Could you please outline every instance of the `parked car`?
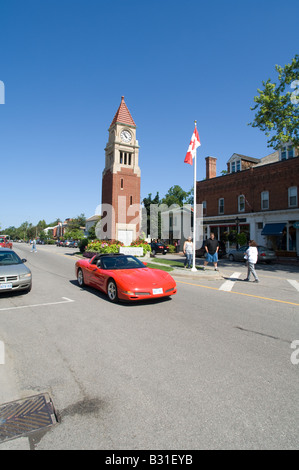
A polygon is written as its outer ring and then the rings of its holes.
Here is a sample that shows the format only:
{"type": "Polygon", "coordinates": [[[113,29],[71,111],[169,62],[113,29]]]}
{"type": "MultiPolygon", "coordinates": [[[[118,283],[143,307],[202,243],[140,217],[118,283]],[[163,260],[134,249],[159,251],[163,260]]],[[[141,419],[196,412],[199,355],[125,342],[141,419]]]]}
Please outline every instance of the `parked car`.
{"type": "Polygon", "coordinates": [[[3,235],[1,236],[0,237],[0,247],[7,248],[13,249],[11,248],[13,248],[13,244],[12,243],[8,237],[4,235],[3,235]]]}
{"type": "Polygon", "coordinates": [[[75,268],[77,280],[80,287],[87,285],[97,288],[106,294],[111,302],[116,302],[119,300],[133,301],[153,299],[172,296],[177,293],[176,283],[169,273],[161,270],[148,268],[145,263],[141,262],[138,258],[130,255],[116,254],[99,254],[90,259],[83,259],[76,262],[75,268]]]}
{"type": "Polygon", "coordinates": [[[156,253],[161,253],[164,255],[166,255],[169,249],[166,245],[160,242],[151,242],[151,251],[153,255],[158,254],[156,253]]]}
{"type": "Polygon", "coordinates": [[[0,248],[0,292],[9,291],[13,291],[24,290],[28,293],[31,289],[32,285],[32,275],[30,269],[25,265],[26,259],[22,259],[12,250],[8,248],[0,248]]]}
{"type": "MultiPolygon", "coordinates": [[[[272,250],[263,246],[258,246],[258,262],[263,262],[270,263],[276,260],[277,258],[276,254],[275,254],[274,250],[272,250]]],[[[228,256],[229,260],[234,261],[246,261],[246,259],[244,259],[245,252],[248,248],[248,245],[244,245],[246,246],[242,246],[238,249],[228,251],[228,256]]]]}
{"type": "Polygon", "coordinates": [[[71,241],[68,246],[70,248],[78,248],[78,244],[77,241],[71,241]]]}

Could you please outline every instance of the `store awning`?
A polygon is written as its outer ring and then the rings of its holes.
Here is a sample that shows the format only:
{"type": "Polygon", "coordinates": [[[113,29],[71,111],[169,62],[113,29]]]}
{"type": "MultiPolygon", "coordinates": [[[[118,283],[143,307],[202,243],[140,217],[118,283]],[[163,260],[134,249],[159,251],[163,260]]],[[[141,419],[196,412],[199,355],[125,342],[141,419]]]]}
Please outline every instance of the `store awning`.
{"type": "Polygon", "coordinates": [[[277,236],[282,235],[282,234],[286,224],[284,223],[272,223],[268,224],[265,224],[265,225],[261,233],[261,235],[266,235],[264,236],[271,235],[277,236]]]}

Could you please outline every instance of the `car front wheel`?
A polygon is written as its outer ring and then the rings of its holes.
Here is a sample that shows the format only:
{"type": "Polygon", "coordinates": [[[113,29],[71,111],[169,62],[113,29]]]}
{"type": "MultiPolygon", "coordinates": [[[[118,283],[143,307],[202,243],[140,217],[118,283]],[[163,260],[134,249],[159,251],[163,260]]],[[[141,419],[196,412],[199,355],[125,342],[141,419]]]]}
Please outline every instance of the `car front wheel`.
{"type": "Polygon", "coordinates": [[[229,256],[229,260],[232,261],[234,261],[234,257],[231,253],[229,256]]]}
{"type": "Polygon", "coordinates": [[[85,286],[83,272],[80,268],[78,271],[77,277],[78,283],[81,288],[85,286]]]}
{"type": "Polygon", "coordinates": [[[107,293],[108,297],[111,302],[118,302],[117,287],[115,281],[112,279],[111,278],[108,282],[107,289],[107,293]]]}

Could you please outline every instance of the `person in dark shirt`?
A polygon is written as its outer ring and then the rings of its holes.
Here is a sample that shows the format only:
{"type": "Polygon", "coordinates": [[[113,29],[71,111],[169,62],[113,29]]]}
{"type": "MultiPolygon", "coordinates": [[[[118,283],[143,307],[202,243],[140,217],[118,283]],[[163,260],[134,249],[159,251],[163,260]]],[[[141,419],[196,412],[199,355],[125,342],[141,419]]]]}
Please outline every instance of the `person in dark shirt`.
{"type": "Polygon", "coordinates": [[[214,265],[214,270],[218,270],[217,264],[218,262],[218,256],[219,244],[218,240],[215,239],[215,237],[214,233],[210,233],[210,238],[206,241],[205,245],[206,255],[206,259],[204,262],[204,269],[209,262],[212,262],[214,265]]]}

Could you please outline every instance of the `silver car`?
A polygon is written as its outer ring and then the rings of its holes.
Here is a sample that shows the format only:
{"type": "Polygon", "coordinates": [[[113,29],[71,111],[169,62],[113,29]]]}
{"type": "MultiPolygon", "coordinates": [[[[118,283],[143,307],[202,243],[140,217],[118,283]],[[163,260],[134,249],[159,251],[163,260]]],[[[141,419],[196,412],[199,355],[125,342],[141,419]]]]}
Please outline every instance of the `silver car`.
{"type": "Polygon", "coordinates": [[[32,274],[29,268],[24,264],[26,261],[25,259],[21,259],[13,250],[5,248],[0,248],[0,293],[3,292],[25,290],[26,292],[30,292],[32,285],[32,274]]]}
{"type": "MultiPolygon", "coordinates": [[[[274,251],[263,246],[258,246],[258,262],[263,262],[270,263],[277,260],[277,257],[274,251]]],[[[248,245],[244,246],[242,246],[238,249],[228,251],[228,256],[229,260],[234,261],[246,261],[244,258],[245,253],[246,249],[247,251],[248,245]]]]}

